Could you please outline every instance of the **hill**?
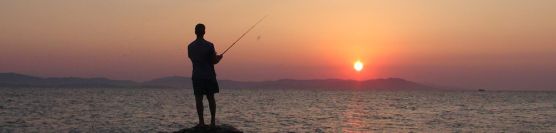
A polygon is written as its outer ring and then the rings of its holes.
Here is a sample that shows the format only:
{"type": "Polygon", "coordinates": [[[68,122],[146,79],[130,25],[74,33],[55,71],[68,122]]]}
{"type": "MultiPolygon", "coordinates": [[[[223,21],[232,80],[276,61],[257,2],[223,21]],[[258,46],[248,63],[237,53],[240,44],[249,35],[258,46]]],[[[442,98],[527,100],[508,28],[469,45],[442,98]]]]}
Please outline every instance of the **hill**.
{"type": "Polygon", "coordinates": [[[68,77],[56,77],[44,78],[25,75],[14,73],[0,73],[0,87],[33,87],[56,88],[114,88],[131,87],[135,87],[141,84],[132,81],[126,80],[113,80],[105,78],[90,78],[68,77]]]}
{"type": "MultiPolygon", "coordinates": [[[[56,88],[128,88],[132,87],[163,88],[192,88],[192,82],[190,78],[178,76],[172,76],[155,79],[144,82],[136,82],[128,80],[113,80],[105,78],[90,78],[68,77],[44,78],[14,73],[0,73],[0,87],[33,87],[56,88]]],[[[434,89],[434,87],[429,86],[413,82],[398,78],[386,78],[382,79],[375,79],[362,81],[335,79],[320,79],[306,80],[286,79],[267,81],[245,81],[219,80],[219,85],[223,88],[233,89],[238,88],[274,89],[353,89],[376,90],[380,90],[384,89],[391,90],[413,90],[434,89]]]]}

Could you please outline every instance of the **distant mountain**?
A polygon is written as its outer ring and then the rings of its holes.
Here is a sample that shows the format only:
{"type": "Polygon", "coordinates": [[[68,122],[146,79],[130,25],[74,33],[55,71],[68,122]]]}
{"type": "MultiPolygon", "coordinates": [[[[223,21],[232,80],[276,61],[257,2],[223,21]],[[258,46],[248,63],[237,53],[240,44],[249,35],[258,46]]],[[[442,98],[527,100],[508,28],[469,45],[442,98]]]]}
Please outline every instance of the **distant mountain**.
{"type": "Polygon", "coordinates": [[[89,88],[114,87],[118,88],[127,87],[133,87],[141,85],[135,82],[127,80],[114,80],[103,78],[83,78],[73,77],[51,78],[44,78],[36,77],[14,73],[0,73],[0,87],[42,87],[65,88],[89,88]]]}
{"type": "MultiPolygon", "coordinates": [[[[223,88],[246,88],[269,89],[353,89],[376,90],[380,90],[384,89],[391,90],[413,90],[434,89],[436,88],[398,78],[386,78],[384,79],[377,79],[361,81],[352,80],[330,79],[303,80],[287,79],[268,81],[245,81],[219,80],[219,85],[223,88]]],[[[78,78],[74,77],[62,78],[43,78],[13,73],[0,73],[0,87],[47,87],[78,88],[113,87],[117,88],[126,87],[137,87],[160,88],[192,88],[192,83],[191,78],[178,76],[173,76],[160,78],[140,83],[127,80],[114,80],[103,78],[78,78]]]]}
{"type": "Polygon", "coordinates": [[[377,79],[361,81],[352,80],[332,79],[324,79],[304,80],[286,79],[271,81],[252,82],[242,83],[226,81],[224,81],[220,84],[231,86],[234,86],[240,88],[259,88],[280,89],[278,88],[287,89],[352,89],[375,90],[412,90],[435,89],[432,87],[428,86],[397,78],[388,78],[384,79],[377,79]]]}

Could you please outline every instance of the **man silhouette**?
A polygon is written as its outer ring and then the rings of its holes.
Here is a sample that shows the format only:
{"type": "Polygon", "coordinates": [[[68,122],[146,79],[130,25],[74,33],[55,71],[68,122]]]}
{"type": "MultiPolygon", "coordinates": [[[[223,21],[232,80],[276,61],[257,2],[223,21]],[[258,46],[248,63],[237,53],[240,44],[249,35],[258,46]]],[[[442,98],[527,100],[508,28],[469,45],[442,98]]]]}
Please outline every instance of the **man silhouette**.
{"type": "Polygon", "coordinates": [[[203,113],[204,108],[203,103],[203,95],[207,95],[206,96],[209,102],[209,106],[211,115],[211,126],[215,126],[215,116],[216,106],[215,101],[214,94],[219,92],[219,87],[216,79],[216,75],[214,67],[214,64],[216,64],[222,59],[223,55],[217,55],[215,51],[214,47],[212,43],[204,39],[205,30],[205,26],[199,22],[195,28],[196,39],[188,45],[188,56],[192,63],[193,67],[192,78],[193,88],[195,97],[197,112],[199,120],[197,127],[202,127],[206,126],[204,122],[203,113]]]}

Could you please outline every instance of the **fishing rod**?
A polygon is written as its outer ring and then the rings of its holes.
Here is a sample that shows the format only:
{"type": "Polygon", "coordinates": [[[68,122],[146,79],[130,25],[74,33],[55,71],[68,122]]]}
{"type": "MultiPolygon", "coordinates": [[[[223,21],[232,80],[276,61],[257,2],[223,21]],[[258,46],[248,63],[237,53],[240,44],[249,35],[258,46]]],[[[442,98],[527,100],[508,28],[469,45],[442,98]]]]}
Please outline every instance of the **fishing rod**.
{"type": "Polygon", "coordinates": [[[244,33],[234,42],[220,55],[223,55],[224,54],[231,48],[239,41],[249,32],[257,25],[267,17],[269,15],[266,15],[257,22],[244,33]]]}

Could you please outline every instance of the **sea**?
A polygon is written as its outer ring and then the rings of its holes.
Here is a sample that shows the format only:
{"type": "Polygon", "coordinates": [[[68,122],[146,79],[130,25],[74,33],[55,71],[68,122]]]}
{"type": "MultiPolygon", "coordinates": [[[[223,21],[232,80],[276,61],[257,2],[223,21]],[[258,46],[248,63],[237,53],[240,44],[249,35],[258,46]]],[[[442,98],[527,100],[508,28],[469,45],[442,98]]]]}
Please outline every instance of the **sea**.
{"type": "MultiPolygon", "coordinates": [[[[222,89],[216,94],[217,110],[217,124],[227,124],[247,133],[270,132],[374,132],[556,132],[556,91],[498,91],[424,90],[420,91],[396,90],[342,90],[296,89],[252,89],[222,89]]],[[[171,132],[195,126],[198,121],[192,89],[146,88],[5,88],[0,88],[0,133],[23,132],[138,132],[171,132]]],[[[208,103],[205,98],[205,121],[210,122],[208,103]]]]}

